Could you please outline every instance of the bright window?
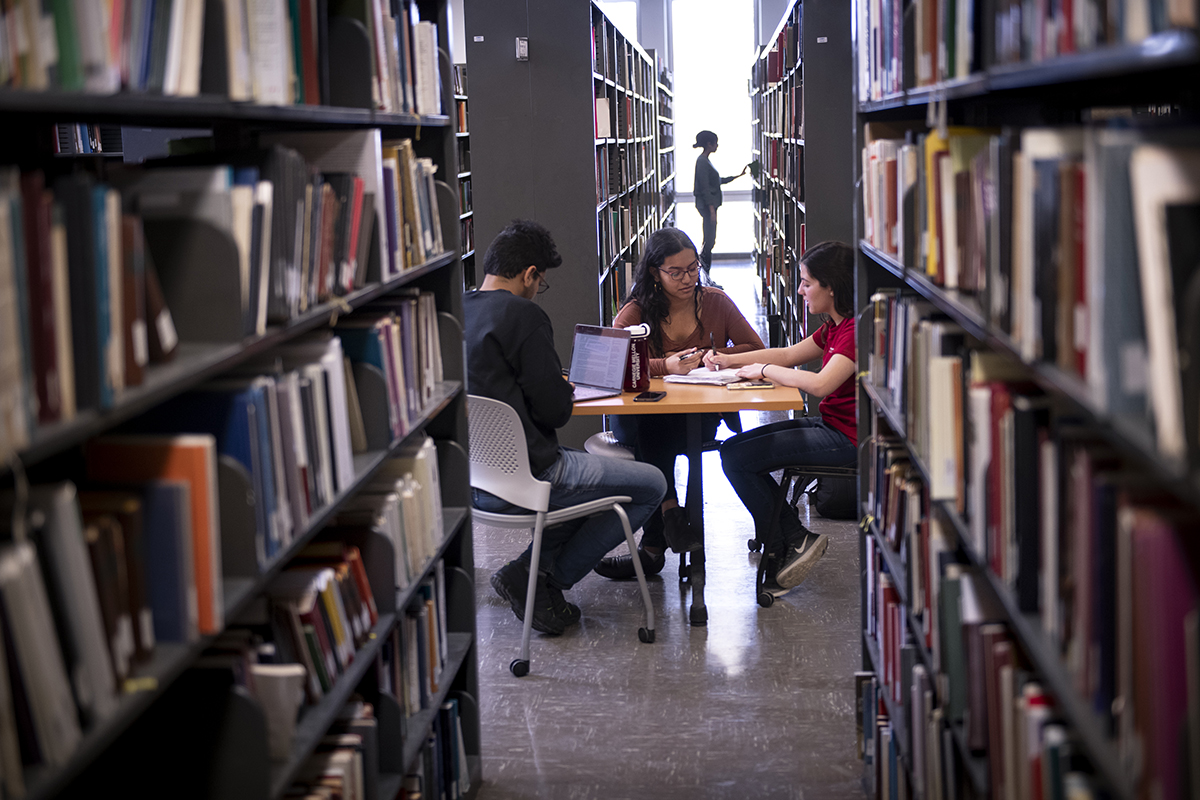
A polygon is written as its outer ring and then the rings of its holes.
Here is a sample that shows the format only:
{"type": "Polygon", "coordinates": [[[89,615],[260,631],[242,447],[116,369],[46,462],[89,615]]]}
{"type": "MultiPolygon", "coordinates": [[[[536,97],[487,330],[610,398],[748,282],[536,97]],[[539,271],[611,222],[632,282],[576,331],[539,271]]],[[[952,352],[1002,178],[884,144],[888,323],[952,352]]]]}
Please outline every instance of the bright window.
{"type": "MultiPolygon", "coordinates": [[[[676,191],[689,193],[689,199],[680,202],[677,223],[700,244],[701,219],[690,199],[697,150],[691,147],[699,130],[711,130],[719,136],[720,148],[710,159],[722,176],[735,175],[752,160],[751,105],[747,89],[754,55],[754,12],[751,0],[673,0],[675,127],[677,180],[676,191]]],[[[753,245],[753,220],[748,201],[752,186],[749,174],[723,187],[726,197],[719,219],[716,253],[750,252],[753,245]],[[745,201],[739,201],[738,194],[745,192],[745,201]]]]}

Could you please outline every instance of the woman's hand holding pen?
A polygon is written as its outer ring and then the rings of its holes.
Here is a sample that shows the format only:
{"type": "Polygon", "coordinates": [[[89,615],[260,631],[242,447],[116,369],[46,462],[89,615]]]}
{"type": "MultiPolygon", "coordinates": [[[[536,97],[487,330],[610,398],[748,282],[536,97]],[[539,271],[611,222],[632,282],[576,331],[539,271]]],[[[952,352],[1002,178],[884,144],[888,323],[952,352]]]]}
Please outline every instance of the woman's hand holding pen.
{"type": "Polygon", "coordinates": [[[668,374],[686,374],[701,364],[706,348],[691,348],[673,354],[665,359],[665,366],[668,374]]]}
{"type": "Polygon", "coordinates": [[[705,353],[703,360],[705,366],[712,371],[723,369],[729,366],[730,356],[731,355],[712,350],[705,353]]]}

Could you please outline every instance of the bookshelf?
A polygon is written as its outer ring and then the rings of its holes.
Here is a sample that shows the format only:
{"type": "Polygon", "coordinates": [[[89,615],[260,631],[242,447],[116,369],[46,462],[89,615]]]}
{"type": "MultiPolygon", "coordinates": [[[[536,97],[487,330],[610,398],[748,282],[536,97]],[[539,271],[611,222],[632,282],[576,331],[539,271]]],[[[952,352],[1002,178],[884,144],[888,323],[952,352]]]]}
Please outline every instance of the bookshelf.
{"type": "Polygon", "coordinates": [[[820,1],[789,4],[773,35],[759,50],[751,69],[750,84],[752,107],[752,156],[762,167],[754,177],[755,257],[772,346],[784,346],[804,339],[809,328],[803,303],[798,301],[798,262],[807,244],[829,240],[852,241],[852,195],[845,192],[852,182],[854,153],[845,133],[853,124],[853,109],[844,92],[851,79],[850,16],[845,4],[820,1]]]}
{"type": "MultiPolygon", "coordinates": [[[[67,87],[51,85],[36,91],[13,70],[8,51],[0,59],[0,108],[12,124],[2,136],[10,160],[19,163],[22,176],[40,170],[46,174],[45,201],[57,219],[66,198],[54,177],[87,175],[99,187],[120,187],[107,195],[116,204],[117,223],[136,212],[145,215],[145,248],[177,322],[178,343],[170,360],[145,364],[144,373],[134,380],[131,361],[122,363],[124,386],[114,385],[111,398],[98,403],[85,402],[81,393],[77,410],[52,421],[39,421],[36,406],[30,403],[21,437],[13,440],[14,416],[7,417],[4,446],[10,455],[0,475],[5,496],[11,497],[12,487],[34,486],[32,497],[41,497],[39,487],[71,481],[81,490],[97,488],[92,460],[106,438],[151,433],[166,423],[162,419],[218,386],[283,386],[263,381],[316,367],[313,347],[350,339],[356,323],[378,319],[395,326],[395,370],[413,364],[414,393],[401,418],[388,401],[391,382],[399,380],[391,369],[377,370],[337,344],[347,359],[315,375],[324,429],[311,429],[309,442],[322,460],[308,463],[314,472],[329,470],[328,490],[314,490],[310,503],[282,490],[293,469],[284,465],[280,442],[246,436],[245,446],[255,451],[251,466],[243,466],[218,447],[211,450],[213,465],[211,493],[216,554],[214,584],[220,590],[211,604],[217,623],[176,641],[160,634],[150,653],[117,670],[111,710],[91,712],[73,699],[87,677],[61,638],[65,624],[75,630],[85,623],[60,622],[57,614],[78,611],[77,601],[63,598],[63,586],[47,578],[47,586],[56,617],[36,657],[69,662],[71,683],[66,695],[79,730],[72,748],[44,748],[49,740],[39,728],[19,731],[25,766],[16,770],[27,798],[83,797],[94,792],[95,785],[118,786],[126,796],[265,798],[283,796],[297,780],[311,778],[314,754],[327,748],[331,730],[343,730],[345,708],[361,699],[372,706],[371,746],[341,743],[366,759],[367,782],[394,796],[410,775],[423,767],[429,792],[441,778],[442,764],[430,761],[430,734],[462,739],[452,758],[467,757],[455,772],[470,777],[472,797],[480,784],[480,747],[473,576],[462,341],[461,293],[471,252],[461,246],[462,222],[458,209],[463,175],[469,183],[470,169],[460,169],[460,157],[470,150],[459,145],[456,104],[458,77],[443,59],[439,65],[440,83],[417,76],[418,15],[429,44],[448,52],[447,4],[439,1],[391,3],[404,14],[386,18],[393,26],[393,81],[402,76],[402,62],[413,72],[414,93],[410,103],[398,82],[386,99],[371,92],[381,79],[368,46],[373,29],[341,15],[312,20],[312,42],[296,54],[296,85],[309,90],[309,103],[278,105],[261,98],[231,99],[233,80],[214,95],[211,68],[229,42],[206,34],[202,51],[194,53],[202,92],[190,97],[185,89],[172,95],[135,91],[116,59],[108,65],[112,82],[101,89],[91,84],[67,87]],[[171,293],[175,273],[184,268],[171,261],[153,236],[149,206],[133,203],[138,170],[99,159],[55,159],[53,131],[63,130],[78,144],[86,131],[116,131],[118,147],[120,127],[212,130],[213,155],[193,157],[190,169],[206,169],[205,164],[246,163],[257,147],[279,146],[304,151],[301,162],[329,178],[346,171],[367,179],[369,169],[330,163],[321,147],[353,141],[380,171],[380,141],[385,155],[390,142],[411,140],[415,165],[426,159],[436,178],[413,188],[422,203],[434,198],[438,207],[428,205],[424,219],[414,216],[412,232],[429,242],[418,257],[385,252],[394,241],[383,226],[363,226],[361,270],[349,265],[356,251],[347,237],[341,250],[334,243],[336,214],[351,207],[340,199],[311,214],[311,220],[326,219],[323,230],[313,226],[311,264],[328,266],[331,277],[311,275],[315,290],[288,314],[267,313],[265,296],[256,332],[208,337],[188,333],[187,320],[197,314],[171,293]],[[307,565],[330,563],[315,554],[353,544],[363,583],[349,566],[345,583],[337,583],[323,601],[340,610],[324,612],[330,631],[347,622],[354,624],[330,641],[350,648],[328,675],[329,681],[301,703],[290,741],[282,753],[269,751],[276,738],[265,693],[274,673],[256,669],[274,657],[276,666],[305,662],[312,671],[312,658],[291,658],[271,616],[286,606],[280,593],[288,576],[307,565]],[[427,440],[424,458],[432,460],[433,481],[427,481],[408,534],[379,520],[357,523],[350,521],[388,482],[403,459],[413,459],[427,440]],[[338,398],[349,404],[351,395],[362,416],[362,440],[341,450],[338,398]],[[408,696],[409,654],[422,646],[429,657],[424,695],[408,696]],[[278,515],[291,500],[308,506],[302,518],[274,518],[264,527],[255,515],[264,508],[278,515]],[[441,633],[430,630],[431,651],[415,619],[441,621],[441,633]],[[411,340],[401,341],[401,317],[412,312],[411,340]],[[427,360],[416,366],[417,354],[440,352],[440,365],[427,360]],[[452,724],[443,712],[452,701],[458,708],[452,724]],[[29,750],[29,740],[44,744],[41,756],[29,750]],[[269,461],[278,477],[263,477],[269,461]],[[252,671],[257,680],[246,682],[240,677],[252,671]],[[331,61],[343,66],[328,76],[331,61]],[[429,105],[433,96],[445,113],[429,105]],[[340,253],[342,272],[334,275],[340,253]]],[[[278,416],[272,387],[267,405],[247,407],[253,432],[298,431],[278,416]],[[254,408],[274,422],[256,426],[254,408]]],[[[36,710],[40,690],[28,668],[34,661],[20,661],[27,669],[15,684],[7,674],[0,691],[10,704],[16,692],[36,710]]],[[[107,625],[108,604],[128,601],[110,599],[108,579],[97,565],[88,581],[92,605],[105,607],[93,613],[107,625]]],[[[37,552],[45,574],[50,576],[64,557],[55,552],[58,541],[35,527],[37,552]]],[[[121,255],[110,275],[129,282],[119,271],[143,245],[138,237],[134,244],[114,243],[121,255]]],[[[7,627],[27,611],[14,605],[11,584],[4,584],[8,602],[0,624],[7,627]]],[[[64,232],[62,266],[77,247],[73,228],[54,222],[64,232]]],[[[221,248],[208,261],[215,282],[230,267],[221,248]]],[[[401,206],[384,205],[384,184],[379,183],[380,222],[399,215],[401,206]]],[[[0,719],[0,736],[4,747],[16,747],[10,719],[0,719]]],[[[110,521],[91,518],[85,501],[83,523],[92,537],[94,527],[105,532],[110,521]]],[[[6,524],[5,541],[0,543],[7,570],[12,570],[11,524],[6,524]]],[[[6,208],[24,210],[22,193],[6,186],[6,208]]],[[[243,6],[235,3],[194,4],[212,14],[243,6]]],[[[251,234],[255,243],[271,217],[267,205],[251,234]]],[[[42,32],[64,27],[62,20],[47,12],[42,32]]],[[[113,330],[130,337],[128,318],[116,315],[113,330]]],[[[104,25],[113,25],[114,41],[122,41],[118,32],[134,19],[115,24],[104,12],[104,25]]],[[[116,661],[117,639],[101,639],[106,655],[116,661]]],[[[6,797],[13,793],[11,762],[4,763],[6,797]]],[[[318,419],[297,405],[296,426],[318,419]]],[[[10,658],[25,659],[23,639],[7,651],[10,658]]],[[[120,578],[121,598],[135,584],[132,575],[120,578]]],[[[102,369],[117,370],[111,350],[105,352],[102,369]]],[[[13,291],[12,258],[4,282],[6,291],[13,291]]],[[[74,294],[68,300],[73,319],[80,320],[74,294]]],[[[82,569],[90,575],[87,547],[83,547],[82,569]]],[[[151,539],[164,530],[150,527],[140,533],[151,539]]],[[[206,309],[215,320],[223,317],[226,309],[206,309]]],[[[7,353],[17,352],[21,346],[6,339],[7,353]]],[[[70,75],[60,60],[58,76],[65,81],[70,75]]],[[[12,239],[6,235],[2,246],[12,256],[12,239]]],[[[36,348],[43,334],[26,332],[36,348]]],[[[276,262],[262,250],[264,269],[276,262]]],[[[194,224],[190,220],[177,229],[187,235],[194,224]]],[[[310,9],[325,14],[325,4],[313,3],[310,9]]],[[[30,345],[16,357],[30,361],[30,345]]],[[[102,548],[91,553],[92,560],[106,557],[102,548]]],[[[33,384],[22,386],[28,397],[35,395],[33,384]]],[[[192,542],[185,536],[179,540],[190,553],[192,542]]],[[[66,52],[60,31],[58,59],[66,52]]],[[[277,184],[275,198],[284,199],[282,184],[277,184]]],[[[423,488],[406,482],[407,489],[417,494],[423,488]]],[[[21,308],[25,297],[8,295],[21,308]]],[[[134,528],[125,529],[131,549],[134,528]]],[[[278,5],[286,24],[286,2],[278,5]]],[[[197,423],[184,420],[179,431],[197,423]]],[[[203,19],[205,29],[213,27],[213,20],[203,19]]],[[[76,280],[73,260],[68,278],[76,280]]],[[[361,4],[369,15],[372,2],[361,4]]],[[[343,235],[349,237],[350,216],[343,235]]],[[[121,491],[134,492],[131,482],[121,491]]],[[[31,248],[28,259],[39,258],[31,248]]],[[[133,3],[126,10],[146,5],[133,3]]]]}
{"type": "Polygon", "coordinates": [[[644,238],[660,225],[658,85],[655,63],[636,42],[626,39],[594,4],[470,1],[465,8],[474,139],[472,150],[474,189],[481,202],[476,204],[476,231],[480,243],[487,242],[513,218],[532,218],[549,228],[564,259],[545,306],[554,324],[560,357],[569,361],[573,326],[580,322],[610,323],[625,295],[644,238]],[[528,38],[529,61],[517,61],[512,50],[515,37],[528,38]]]}
{"type": "Polygon", "coordinates": [[[464,289],[469,291],[477,286],[479,278],[476,274],[472,180],[470,150],[470,134],[468,117],[467,74],[467,64],[455,64],[453,68],[454,83],[455,122],[458,174],[460,237],[461,257],[463,271],[464,289]]]}
{"type": "Polygon", "coordinates": [[[660,226],[666,227],[675,225],[676,202],[675,198],[677,171],[676,172],[677,157],[675,137],[673,82],[673,73],[653,49],[648,52],[654,60],[656,68],[657,107],[658,181],[660,226]]]}
{"type": "Polygon", "coordinates": [[[863,602],[867,782],[876,793],[898,781],[916,797],[1057,796],[1132,798],[1194,794],[1196,753],[1178,744],[1199,727],[1195,532],[1200,503],[1192,427],[1178,425],[1177,408],[1194,415],[1188,365],[1155,370],[1167,354],[1188,351],[1161,323],[1192,314],[1177,291],[1150,295],[1163,282],[1186,280],[1178,228],[1165,220],[1197,202],[1195,171],[1186,159],[1200,144],[1195,118],[1200,59],[1194,9],[1126,4],[1123,18],[1102,2],[992,17],[992,3],[956,4],[975,26],[949,24],[930,2],[904,4],[902,26],[890,22],[897,5],[856,4],[857,212],[860,393],[863,602]]]}

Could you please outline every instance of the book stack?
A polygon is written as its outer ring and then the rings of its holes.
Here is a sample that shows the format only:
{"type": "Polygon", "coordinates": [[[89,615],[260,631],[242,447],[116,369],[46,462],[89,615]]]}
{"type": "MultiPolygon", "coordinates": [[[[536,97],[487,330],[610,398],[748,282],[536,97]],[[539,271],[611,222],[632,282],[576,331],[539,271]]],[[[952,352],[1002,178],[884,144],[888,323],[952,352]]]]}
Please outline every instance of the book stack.
{"type": "Polygon", "coordinates": [[[925,132],[920,124],[868,122],[862,158],[865,241],[887,257],[950,291],[1002,334],[1021,359],[1056,367],[1085,401],[1129,427],[1138,440],[1180,469],[1200,465],[1200,430],[1183,410],[1200,402],[1191,350],[1198,349],[1183,321],[1192,316],[1186,286],[1192,250],[1190,209],[1200,204],[1200,168],[1193,129],[1162,131],[1085,127],[994,130],[956,127],[925,132]]]}
{"type": "Polygon", "coordinates": [[[405,777],[404,785],[408,796],[413,797],[435,796],[455,800],[468,796],[471,786],[460,714],[460,698],[450,697],[438,710],[431,733],[426,739],[420,753],[416,768],[405,777]]]}
{"type": "Polygon", "coordinates": [[[131,0],[123,3],[84,3],[20,4],[9,16],[9,36],[0,37],[0,86],[34,90],[56,89],[104,94],[125,90],[183,97],[205,94],[270,105],[350,105],[397,113],[441,115],[437,53],[438,31],[435,22],[415,19],[411,1],[353,0],[331,4],[314,0],[131,0]]]}
{"type": "Polygon", "coordinates": [[[340,322],[335,329],[354,368],[357,381],[365,385],[368,373],[383,386],[389,440],[406,434],[433,398],[435,386],[442,380],[440,338],[438,331],[438,318],[433,295],[413,290],[402,292],[388,299],[369,305],[362,314],[340,322]]]}
{"type": "Polygon", "coordinates": [[[336,798],[344,800],[372,800],[380,795],[381,760],[378,723],[372,704],[356,699],[344,708],[326,736],[321,739],[313,755],[303,764],[295,781],[284,793],[282,797],[309,800],[336,798]]]}
{"type": "Polygon", "coordinates": [[[1139,781],[1143,786],[1179,786],[1182,751],[1162,746],[1176,732],[1199,721],[1200,696],[1186,675],[1200,660],[1196,630],[1200,597],[1194,580],[1195,556],[1184,543],[1196,517],[1170,500],[1144,475],[1124,464],[1110,448],[1086,435],[1071,417],[1059,417],[1013,362],[993,353],[969,351],[965,409],[962,475],[950,484],[954,492],[938,497],[934,469],[916,455],[912,432],[935,413],[931,408],[909,422],[908,442],[887,430],[881,417],[869,442],[868,499],[872,536],[867,539],[866,630],[876,662],[875,687],[893,706],[887,732],[914,787],[932,778],[934,766],[922,767],[920,750],[940,740],[930,724],[932,709],[942,708],[941,721],[956,733],[939,757],[964,764],[969,778],[973,759],[987,758],[989,789],[996,797],[1054,777],[1054,790],[1091,783],[1065,756],[1076,740],[1076,718],[1065,716],[1040,675],[1048,667],[1065,675],[1070,689],[1111,734],[1122,754],[1157,753],[1144,762],[1139,781]],[[898,710],[923,675],[936,690],[919,717],[898,710]],[[1028,637],[1013,634],[1013,620],[1032,621],[1045,641],[1029,650],[1028,637]]]}
{"type": "Polygon", "coordinates": [[[375,597],[358,548],[338,541],[323,541],[307,545],[266,590],[271,606],[272,635],[278,662],[303,665],[305,675],[304,689],[308,704],[315,704],[328,693],[354,660],[356,651],[368,641],[379,618],[375,597]]]}
{"type": "Polygon", "coordinates": [[[425,436],[403,447],[396,458],[386,460],[372,481],[354,498],[344,505],[335,520],[332,531],[370,530],[383,535],[392,543],[395,559],[396,585],[403,590],[411,586],[415,576],[421,575],[444,539],[443,515],[436,448],[432,438],[425,436]]]}

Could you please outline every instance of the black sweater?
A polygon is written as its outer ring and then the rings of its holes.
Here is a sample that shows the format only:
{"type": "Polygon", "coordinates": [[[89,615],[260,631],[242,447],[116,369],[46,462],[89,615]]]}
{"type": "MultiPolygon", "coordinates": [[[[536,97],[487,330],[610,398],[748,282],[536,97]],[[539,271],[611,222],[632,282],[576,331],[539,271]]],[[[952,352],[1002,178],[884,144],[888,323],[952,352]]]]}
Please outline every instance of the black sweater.
{"type": "Polygon", "coordinates": [[[546,313],[535,303],[502,290],[469,292],[464,295],[465,336],[469,392],[505,402],[516,410],[524,427],[532,472],[536,476],[554,464],[558,457],[557,429],[566,424],[572,413],[572,389],[562,375],[560,361],[554,347],[552,324],[546,313]]]}

